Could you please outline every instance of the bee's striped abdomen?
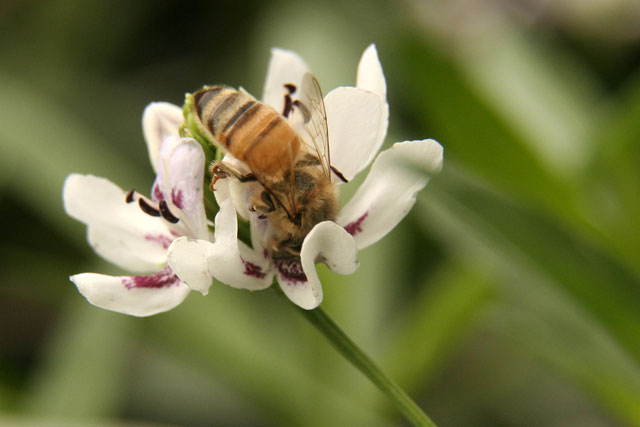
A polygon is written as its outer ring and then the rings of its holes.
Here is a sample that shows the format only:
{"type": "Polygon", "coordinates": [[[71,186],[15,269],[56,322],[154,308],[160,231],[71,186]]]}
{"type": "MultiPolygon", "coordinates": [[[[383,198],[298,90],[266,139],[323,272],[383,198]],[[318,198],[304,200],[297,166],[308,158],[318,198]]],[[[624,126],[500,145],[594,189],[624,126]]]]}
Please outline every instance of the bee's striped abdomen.
{"type": "Polygon", "coordinates": [[[194,95],[194,99],[199,119],[204,127],[211,133],[213,140],[240,160],[245,162],[253,171],[269,175],[281,175],[283,170],[291,167],[300,147],[300,141],[297,135],[281,115],[271,108],[257,101],[248,94],[223,86],[216,86],[201,90],[194,95]]]}
{"type": "Polygon", "coordinates": [[[258,103],[248,95],[237,91],[231,88],[223,86],[217,86],[197,92],[194,97],[195,103],[197,107],[198,116],[202,123],[218,143],[229,149],[227,138],[221,138],[234,124],[240,121],[245,121],[254,114],[258,103]],[[250,112],[251,107],[256,107],[250,112]]]}

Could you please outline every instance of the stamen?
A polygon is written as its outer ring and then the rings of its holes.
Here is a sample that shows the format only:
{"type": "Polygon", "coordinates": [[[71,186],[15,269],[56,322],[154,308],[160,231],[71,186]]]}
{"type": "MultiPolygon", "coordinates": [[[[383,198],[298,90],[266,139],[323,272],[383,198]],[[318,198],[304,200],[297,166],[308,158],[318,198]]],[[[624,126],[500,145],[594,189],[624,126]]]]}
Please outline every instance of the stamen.
{"type": "Polygon", "coordinates": [[[157,217],[161,215],[159,210],[156,209],[151,206],[142,198],[140,198],[139,200],[138,198],[138,203],[143,212],[151,216],[157,217]]]}
{"type": "Polygon", "coordinates": [[[178,218],[172,214],[168,207],[167,202],[163,200],[159,202],[159,207],[161,216],[166,220],[169,222],[174,224],[179,222],[179,218],[178,218]]]}
{"type": "Polygon", "coordinates": [[[129,191],[126,196],[126,203],[131,203],[135,201],[134,197],[135,193],[135,190],[133,189],[129,191]]]}
{"type": "Polygon", "coordinates": [[[292,99],[290,95],[288,94],[286,95],[285,96],[285,103],[283,111],[282,115],[287,119],[292,110],[292,99]]]}
{"type": "Polygon", "coordinates": [[[287,119],[292,110],[292,106],[293,104],[291,96],[289,96],[296,92],[296,87],[295,85],[291,83],[288,83],[283,85],[287,89],[288,93],[288,94],[285,95],[285,103],[282,116],[283,115],[287,119]]]}

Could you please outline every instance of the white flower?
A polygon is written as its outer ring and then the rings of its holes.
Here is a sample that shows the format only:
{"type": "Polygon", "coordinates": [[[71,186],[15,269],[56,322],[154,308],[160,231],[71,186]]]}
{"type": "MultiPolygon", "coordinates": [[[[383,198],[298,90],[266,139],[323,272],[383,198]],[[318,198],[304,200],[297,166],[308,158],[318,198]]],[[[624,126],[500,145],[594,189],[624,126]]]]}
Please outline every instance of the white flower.
{"type": "MultiPolygon", "coordinates": [[[[306,237],[302,246],[300,258],[272,258],[270,250],[263,245],[261,237],[267,226],[266,221],[249,212],[246,197],[249,184],[241,184],[229,178],[216,183],[216,195],[220,208],[215,220],[215,242],[185,236],[174,240],[169,249],[168,262],[175,273],[192,289],[207,293],[213,277],[230,286],[255,290],[269,288],[275,275],[285,294],[295,303],[304,309],[313,309],[322,302],[322,287],[315,268],[315,262],[324,262],[333,271],[342,274],[352,274],[357,268],[357,251],[375,243],[395,227],[413,206],[417,193],[427,184],[428,178],[422,171],[437,173],[442,166],[442,147],[434,140],[398,142],[376,158],[367,177],[353,197],[341,210],[336,222],[327,221],[317,224],[306,237]],[[252,247],[237,239],[237,214],[251,222],[252,247]]],[[[338,87],[325,96],[332,165],[350,180],[373,161],[385,138],[388,121],[388,105],[386,99],[386,84],[375,47],[371,45],[365,50],[358,67],[356,87],[338,87]]],[[[287,83],[299,86],[308,67],[297,54],[274,48],[269,67],[262,101],[283,112],[287,83]]]]}
{"type": "Polygon", "coordinates": [[[143,116],[143,127],[152,165],[157,173],[150,200],[132,192],[126,192],[108,180],[90,175],[71,174],[65,181],[63,195],[65,210],[72,217],[88,225],[88,241],[99,255],[122,268],[139,275],[125,276],[110,276],[93,273],[78,274],[70,277],[80,292],[93,304],[102,308],[136,316],[147,316],[172,309],[184,300],[190,289],[167,264],[167,251],[172,241],[181,236],[197,239],[210,239],[203,204],[204,154],[199,143],[192,138],[178,138],[178,127],[182,121],[182,112],[179,107],[164,103],[156,103],[148,106],[143,116]]]}

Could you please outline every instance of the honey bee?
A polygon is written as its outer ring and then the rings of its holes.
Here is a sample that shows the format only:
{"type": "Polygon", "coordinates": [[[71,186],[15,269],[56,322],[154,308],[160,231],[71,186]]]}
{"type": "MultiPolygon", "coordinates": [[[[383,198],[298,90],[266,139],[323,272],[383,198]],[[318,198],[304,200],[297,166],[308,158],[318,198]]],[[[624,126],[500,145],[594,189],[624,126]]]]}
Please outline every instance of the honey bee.
{"type": "Polygon", "coordinates": [[[249,171],[243,171],[229,163],[222,161],[212,162],[209,169],[212,176],[211,190],[219,179],[233,177],[241,182],[255,181],[260,185],[251,186],[249,209],[268,221],[270,238],[267,244],[278,256],[299,255],[303,240],[315,225],[326,220],[335,220],[338,212],[338,200],[337,187],[332,181],[332,171],[340,178],[346,181],[340,172],[331,167],[326,112],[319,84],[313,75],[306,73],[299,89],[300,97],[294,101],[292,96],[298,88],[291,84],[284,85],[288,92],[285,96],[284,110],[280,113],[269,106],[260,102],[244,91],[225,86],[206,87],[193,94],[194,110],[199,129],[205,133],[205,137],[240,161],[249,171]],[[299,126],[294,130],[294,117],[298,119],[299,126]]]}

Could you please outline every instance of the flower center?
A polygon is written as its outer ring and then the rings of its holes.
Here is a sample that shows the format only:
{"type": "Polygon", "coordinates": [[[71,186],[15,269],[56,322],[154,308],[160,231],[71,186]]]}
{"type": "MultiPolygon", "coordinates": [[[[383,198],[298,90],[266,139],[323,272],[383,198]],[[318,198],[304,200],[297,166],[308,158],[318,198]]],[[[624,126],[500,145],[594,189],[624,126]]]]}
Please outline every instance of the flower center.
{"type": "Polygon", "coordinates": [[[276,258],[274,261],[277,268],[282,277],[291,283],[295,284],[300,283],[307,282],[307,278],[302,267],[300,260],[295,258],[290,258],[276,258]]]}

